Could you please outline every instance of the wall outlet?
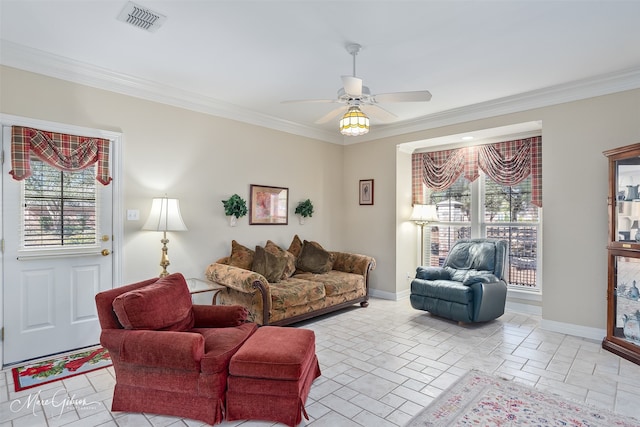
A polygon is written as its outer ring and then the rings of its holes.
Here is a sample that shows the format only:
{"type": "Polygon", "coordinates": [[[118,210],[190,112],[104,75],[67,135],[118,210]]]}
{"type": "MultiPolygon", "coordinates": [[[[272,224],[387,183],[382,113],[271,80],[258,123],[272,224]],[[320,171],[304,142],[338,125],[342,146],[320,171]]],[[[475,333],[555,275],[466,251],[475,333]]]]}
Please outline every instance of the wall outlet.
{"type": "Polygon", "coordinates": [[[139,216],[139,210],[133,209],[129,209],[131,210],[127,210],[127,220],[132,221],[136,221],[140,219],[139,216]]]}

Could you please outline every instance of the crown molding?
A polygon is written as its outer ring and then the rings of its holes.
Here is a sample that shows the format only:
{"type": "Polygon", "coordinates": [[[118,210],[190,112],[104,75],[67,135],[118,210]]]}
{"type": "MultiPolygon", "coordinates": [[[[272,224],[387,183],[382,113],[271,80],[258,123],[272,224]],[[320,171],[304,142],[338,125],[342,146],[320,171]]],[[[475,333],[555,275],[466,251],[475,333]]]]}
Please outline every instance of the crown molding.
{"type": "Polygon", "coordinates": [[[564,84],[552,86],[538,90],[466,106],[437,113],[412,120],[376,127],[375,131],[361,137],[358,142],[363,142],[415,132],[443,126],[455,124],[555,105],[640,88],[640,66],[591,78],[579,80],[564,84]]]}
{"type": "Polygon", "coordinates": [[[303,125],[261,113],[188,91],[104,69],[5,40],[0,40],[0,64],[92,87],[191,110],[297,135],[342,145],[360,143],[450,125],[569,102],[634,89],[640,88],[640,67],[634,68],[511,96],[449,110],[414,119],[388,125],[376,126],[375,131],[360,137],[345,137],[339,133],[303,125]]]}
{"type": "Polygon", "coordinates": [[[134,77],[28,47],[5,40],[0,40],[0,64],[92,87],[212,115],[311,138],[343,145],[343,136],[334,132],[314,128],[264,114],[195,93],[178,89],[174,87],[134,77]]]}

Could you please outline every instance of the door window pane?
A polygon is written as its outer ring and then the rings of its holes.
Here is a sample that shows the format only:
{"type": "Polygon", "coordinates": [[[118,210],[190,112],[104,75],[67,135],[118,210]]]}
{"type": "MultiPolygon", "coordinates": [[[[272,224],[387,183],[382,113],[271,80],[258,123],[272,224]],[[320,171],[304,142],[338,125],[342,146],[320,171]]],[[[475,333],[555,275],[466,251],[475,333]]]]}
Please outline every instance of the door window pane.
{"type": "Polygon", "coordinates": [[[96,209],[97,207],[95,171],[95,166],[77,172],[64,172],[56,169],[36,158],[31,158],[32,175],[23,181],[23,218],[22,243],[24,248],[66,247],[84,245],[95,245],[97,241],[96,209]]]}

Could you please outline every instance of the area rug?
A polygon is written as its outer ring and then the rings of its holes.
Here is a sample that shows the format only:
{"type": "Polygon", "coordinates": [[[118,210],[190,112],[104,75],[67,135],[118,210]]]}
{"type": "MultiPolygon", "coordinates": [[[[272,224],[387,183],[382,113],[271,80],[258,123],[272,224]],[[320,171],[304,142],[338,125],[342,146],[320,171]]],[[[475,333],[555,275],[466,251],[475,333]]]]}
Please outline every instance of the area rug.
{"type": "Polygon", "coordinates": [[[108,351],[101,347],[90,349],[84,349],[74,353],[62,355],[58,357],[48,360],[36,362],[13,368],[12,370],[15,388],[16,392],[56,381],[65,379],[99,369],[111,366],[112,362],[108,351]]]}
{"type": "Polygon", "coordinates": [[[515,382],[476,371],[470,371],[444,392],[425,409],[414,417],[405,427],[486,426],[553,426],[584,427],[611,427],[615,426],[634,427],[640,426],[640,420],[618,415],[611,412],[568,400],[546,391],[540,391],[515,382]]]}

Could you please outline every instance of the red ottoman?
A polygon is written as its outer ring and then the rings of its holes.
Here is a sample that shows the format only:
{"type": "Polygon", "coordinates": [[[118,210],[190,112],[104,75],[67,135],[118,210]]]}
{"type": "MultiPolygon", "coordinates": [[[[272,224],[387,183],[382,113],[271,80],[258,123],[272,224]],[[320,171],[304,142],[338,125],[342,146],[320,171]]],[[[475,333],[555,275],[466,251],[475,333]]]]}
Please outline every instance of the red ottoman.
{"type": "Polygon", "coordinates": [[[319,364],[315,352],[315,334],[312,330],[272,326],[261,326],[230,359],[225,419],[229,421],[249,419],[280,422],[293,427],[302,421],[302,411],[308,420],[304,407],[312,382],[321,375],[319,364]]]}

